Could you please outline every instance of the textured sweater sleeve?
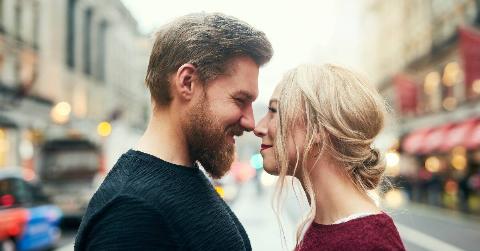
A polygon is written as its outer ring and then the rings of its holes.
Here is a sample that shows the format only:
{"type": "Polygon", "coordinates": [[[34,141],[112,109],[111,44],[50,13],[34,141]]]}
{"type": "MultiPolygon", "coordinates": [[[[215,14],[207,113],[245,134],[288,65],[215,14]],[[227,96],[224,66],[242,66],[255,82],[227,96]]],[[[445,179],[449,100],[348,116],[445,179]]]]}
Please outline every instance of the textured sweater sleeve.
{"type": "Polygon", "coordinates": [[[119,196],[114,199],[100,212],[92,217],[91,224],[84,236],[85,240],[85,246],[80,250],[174,250],[178,249],[171,237],[171,233],[163,220],[161,215],[151,206],[147,203],[139,199],[128,196],[119,196]]]}

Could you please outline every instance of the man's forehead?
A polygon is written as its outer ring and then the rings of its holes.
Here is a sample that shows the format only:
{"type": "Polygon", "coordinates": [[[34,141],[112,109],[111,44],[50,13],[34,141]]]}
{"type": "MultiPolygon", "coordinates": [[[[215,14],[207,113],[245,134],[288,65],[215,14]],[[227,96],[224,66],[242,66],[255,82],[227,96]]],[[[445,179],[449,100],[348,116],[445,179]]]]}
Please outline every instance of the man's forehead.
{"type": "Polygon", "coordinates": [[[259,67],[250,57],[241,57],[237,57],[233,59],[228,63],[227,72],[215,78],[214,82],[221,84],[216,87],[224,88],[224,92],[231,96],[241,97],[241,98],[249,100],[253,102],[258,96],[258,75],[259,67]]]}
{"type": "Polygon", "coordinates": [[[231,76],[233,76],[235,84],[233,89],[234,95],[242,96],[247,99],[253,101],[257,98],[258,94],[258,67],[251,59],[243,57],[245,58],[240,58],[234,62],[233,68],[234,70],[231,76]]]}

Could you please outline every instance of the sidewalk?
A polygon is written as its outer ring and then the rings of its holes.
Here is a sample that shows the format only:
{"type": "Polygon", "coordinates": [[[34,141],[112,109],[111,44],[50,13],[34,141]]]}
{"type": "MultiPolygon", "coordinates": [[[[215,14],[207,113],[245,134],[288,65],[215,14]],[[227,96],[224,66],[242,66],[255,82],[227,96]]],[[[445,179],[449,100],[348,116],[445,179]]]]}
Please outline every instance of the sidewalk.
{"type": "Polygon", "coordinates": [[[257,195],[254,182],[248,182],[242,189],[239,199],[231,207],[248,233],[251,243],[253,251],[274,250],[293,250],[294,244],[295,225],[291,218],[284,216],[282,219],[282,223],[284,228],[287,248],[283,247],[282,248],[280,228],[275,213],[274,213],[271,205],[271,201],[273,194],[273,187],[266,188],[262,195],[257,195]]]}
{"type": "Polygon", "coordinates": [[[393,208],[386,205],[384,209],[393,219],[407,250],[441,250],[449,251],[472,250],[478,250],[478,240],[480,236],[480,222],[478,216],[465,214],[457,211],[408,201],[398,208],[393,208]]]}
{"type": "Polygon", "coordinates": [[[73,251],[74,249],[74,244],[73,242],[70,244],[66,245],[66,246],[55,249],[57,251],[73,251]]]}
{"type": "Polygon", "coordinates": [[[476,224],[476,226],[480,226],[480,216],[472,214],[467,214],[457,210],[442,208],[425,204],[413,202],[408,202],[408,204],[399,210],[405,210],[412,209],[419,213],[436,217],[443,219],[448,218],[464,223],[471,224],[476,224]]]}

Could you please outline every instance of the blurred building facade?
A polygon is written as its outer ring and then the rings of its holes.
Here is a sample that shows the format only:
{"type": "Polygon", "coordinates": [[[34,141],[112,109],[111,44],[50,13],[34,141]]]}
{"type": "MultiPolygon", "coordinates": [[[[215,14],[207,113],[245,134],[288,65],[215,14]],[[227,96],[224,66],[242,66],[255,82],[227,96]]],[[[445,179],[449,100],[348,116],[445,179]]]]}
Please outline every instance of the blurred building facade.
{"type": "Polygon", "coordinates": [[[0,0],[0,168],[8,166],[21,166],[31,169],[35,168],[34,158],[40,145],[49,139],[63,137],[73,137],[84,138],[104,146],[118,144],[108,144],[110,140],[106,135],[116,132],[116,128],[121,127],[121,132],[126,135],[139,134],[146,124],[149,112],[149,99],[143,84],[150,47],[149,41],[139,33],[136,22],[120,0],[95,1],[91,0],[0,0]],[[100,121],[109,122],[113,129],[107,128],[107,132],[96,132],[100,121]]]}
{"type": "Polygon", "coordinates": [[[387,172],[397,180],[399,186],[404,188],[411,199],[415,201],[480,214],[480,138],[476,136],[480,134],[480,2],[475,0],[443,1],[438,0],[380,1],[371,0],[366,6],[365,17],[366,33],[372,38],[365,43],[364,57],[370,60],[366,63],[367,71],[372,73],[381,92],[387,99],[392,108],[392,121],[385,130],[395,135],[390,143],[389,154],[398,156],[400,160],[389,163],[387,156],[387,172]]]}

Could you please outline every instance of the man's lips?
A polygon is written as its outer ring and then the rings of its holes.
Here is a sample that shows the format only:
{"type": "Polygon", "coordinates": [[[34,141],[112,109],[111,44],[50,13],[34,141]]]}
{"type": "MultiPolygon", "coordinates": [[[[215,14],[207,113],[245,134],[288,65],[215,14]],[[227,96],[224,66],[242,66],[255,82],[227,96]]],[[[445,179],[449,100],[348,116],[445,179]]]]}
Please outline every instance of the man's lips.
{"type": "Polygon", "coordinates": [[[272,147],[272,145],[261,144],[261,151],[265,150],[272,147]]]}

